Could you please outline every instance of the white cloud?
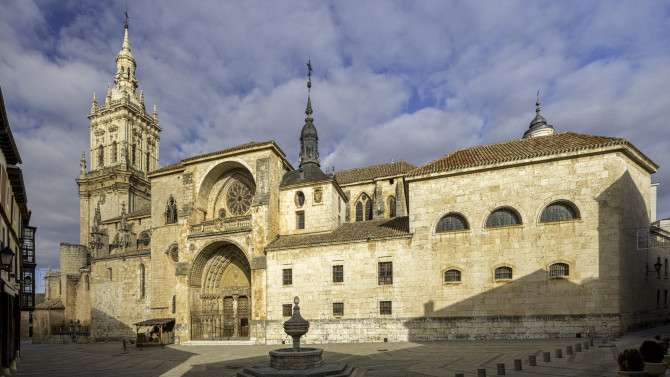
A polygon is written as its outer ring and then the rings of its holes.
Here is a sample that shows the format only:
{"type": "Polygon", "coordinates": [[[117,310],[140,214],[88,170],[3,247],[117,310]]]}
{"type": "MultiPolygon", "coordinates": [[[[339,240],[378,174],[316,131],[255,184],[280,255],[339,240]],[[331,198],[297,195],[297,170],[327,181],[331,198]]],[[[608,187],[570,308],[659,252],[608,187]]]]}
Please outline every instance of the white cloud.
{"type": "MultiPolygon", "coordinates": [[[[138,66],[137,74],[149,113],[156,103],[162,129],[160,159],[169,163],[188,156],[251,141],[275,140],[295,165],[306,102],[306,59],[311,56],[314,69],[312,99],[323,164],[341,169],[402,159],[420,165],[458,148],[519,138],[534,116],[535,91],[541,89],[542,113],[557,130],[625,137],[662,166],[669,151],[670,130],[664,123],[669,117],[669,38],[668,6],[665,2],[605,1],[534,2],[512,1],[493,3],[429,1],[414,3],[399,1],[346,2],[272,1],[225,2],[204,0],[195,4],[178,1],[130,2],[130,44],[138,66]]],[[[11,125],[21,151],[33,223],[38,226],[38,261],[41,267],[58,263],[58,242],[78,242],[78,200],[74,180],[78,175],[81,149],[88,150],[88,112],[93,91],[101,102],[115,69],[114,59],[122,44],[124,3],[9,1],[0,3],[0,78],[11,125]]],[[[670,176],[660,169],[659,216],[670,217],[670,176]]]]}

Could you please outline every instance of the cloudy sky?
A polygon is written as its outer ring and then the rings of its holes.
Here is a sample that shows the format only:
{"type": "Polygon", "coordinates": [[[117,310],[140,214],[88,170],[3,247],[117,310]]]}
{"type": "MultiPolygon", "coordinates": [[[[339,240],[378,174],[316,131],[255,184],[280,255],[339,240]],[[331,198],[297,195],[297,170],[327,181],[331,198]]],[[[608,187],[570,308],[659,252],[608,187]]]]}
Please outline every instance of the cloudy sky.
{"type": "MultiPolygon", "coordinates": [[[[418,166],[462,147],[520,138],[534,115],[536,94],[540,90],[542,113],[556,130],[626,138],[663,168],[651,180],[661,183],[659,194],[659,217],[670,217],[670,178],[666,163],[670,144],[670,4],[659,1],[303,1],[146,1],[128,1],[130,45],[137,64],[137,76],[148,110],[157,104],[161,131],[160,164],[250,141],[275,140],[297,167],[299,133],[304,123],[306,99],[306,61],[310,57],[314,68],[312,94],[315,123],[319,131],[322,165],[339,170],[402,159],[418,166]]],[[[79,208],[76,182],[82,150],[89,150],[88,119],[93,91],[102,102],[115,70],[115,58],[122,45],[125,1],[60,1],[3,0],[0,4],[0,78],[9,120],[20,150],[33,226],[37,226],[38,267],[58,266],[58,243],[78,243],[79,208]]]]}

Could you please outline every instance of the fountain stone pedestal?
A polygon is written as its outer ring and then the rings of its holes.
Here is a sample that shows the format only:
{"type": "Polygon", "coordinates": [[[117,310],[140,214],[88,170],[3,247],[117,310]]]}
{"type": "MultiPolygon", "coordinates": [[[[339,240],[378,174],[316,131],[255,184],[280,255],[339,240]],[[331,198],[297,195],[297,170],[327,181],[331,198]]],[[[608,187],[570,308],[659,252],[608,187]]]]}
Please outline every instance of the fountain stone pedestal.
{"type": "Polygon", "coordinates": [[[346,377],[355,376],[357,369],[349,367],[346,363],[322,361],[323,350],[318,348],[300,348],[300,338],[309,330],[309,322],[303,319],[300,313],[299,298],[295,297],[292,317],[284,323],[284,332],[293,338],[293,347],[270,351],[270,364],[255,365],[237,373],[237,377],[283,377],[287,376],[330,377],[346,377]]]}

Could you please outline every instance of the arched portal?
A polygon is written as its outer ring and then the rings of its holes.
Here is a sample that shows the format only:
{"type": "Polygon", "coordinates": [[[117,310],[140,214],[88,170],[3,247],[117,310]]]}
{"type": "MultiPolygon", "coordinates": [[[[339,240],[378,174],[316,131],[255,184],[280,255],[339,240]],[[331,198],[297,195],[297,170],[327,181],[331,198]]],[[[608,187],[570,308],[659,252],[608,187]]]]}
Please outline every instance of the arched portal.
{"type": "Polygon", "coordinates": [[[218,340],[231,338],[248,337],[248,327],[251,316],[251,276],[249,262],[244,252],[237,246],[231,243],[223,242],[215,242],[205,247],[194,260],[189,278],[191,295],[191,339],[196,340],[218,340]]]}

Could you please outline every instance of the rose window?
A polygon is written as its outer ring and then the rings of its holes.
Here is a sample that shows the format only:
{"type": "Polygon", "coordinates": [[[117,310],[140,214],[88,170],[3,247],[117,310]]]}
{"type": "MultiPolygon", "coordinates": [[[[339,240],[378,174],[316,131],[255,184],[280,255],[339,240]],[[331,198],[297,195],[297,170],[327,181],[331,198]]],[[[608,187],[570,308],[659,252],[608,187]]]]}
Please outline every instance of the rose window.
{"type": "Polygon", "coordinates": [[[226,200],[229,212],[234,216],[241,216],[247,214],[250,208],[253,197],[251,190],[246,184],[239,182],[235,182],[229,189],[227,193],[226,200]]]}

